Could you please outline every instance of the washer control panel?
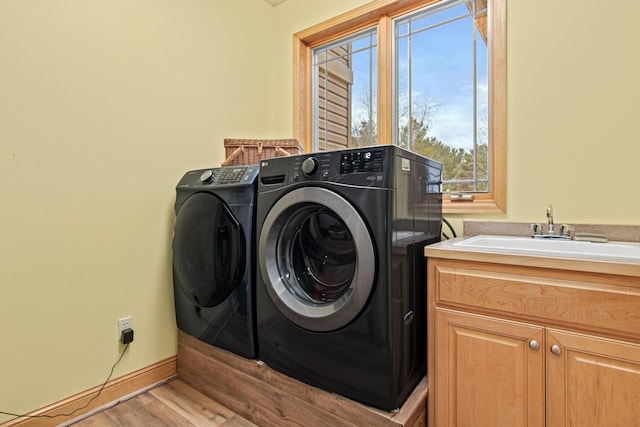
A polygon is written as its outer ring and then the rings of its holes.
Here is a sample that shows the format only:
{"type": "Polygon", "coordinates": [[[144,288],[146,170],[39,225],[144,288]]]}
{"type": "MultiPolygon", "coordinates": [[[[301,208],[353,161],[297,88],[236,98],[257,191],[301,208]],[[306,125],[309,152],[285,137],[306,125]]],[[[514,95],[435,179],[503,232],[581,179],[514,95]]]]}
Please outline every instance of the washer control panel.
{"type": "Polygon", "coordinates": [[[384,166],[393,159],[388,150],[377,148],[363,148],[346,150],[319,152],[308,155],[300,155],[290,158],[272,159],[262,162],[261,182],[268,185],[287,182],[292,183],[300,182],[323,181],[370,186],[385,186],[387,174],[384,166]]]}
{"type": "Polygon", "coordinates": [[[411,180],[416,183],[430,174],[429,169],[441,170],[440,164],[436,162],[402,148],[390,144],[341,150],[326,151],[267,159],[261,160],[258,184],[258,191],[276,188],[291,185],[314,185],[324,182],[334,183],[340,185],[386,188],[397,188],[399,176],[411,175],[411,180]]]}
{"type": "Polygon", "coordinates": [[[364,172],[379,172],[383,170],[383,152],[380,150],[373,150],[369,151],[352,151],[341,154],[340,173],[342,174],[364,172]]]}

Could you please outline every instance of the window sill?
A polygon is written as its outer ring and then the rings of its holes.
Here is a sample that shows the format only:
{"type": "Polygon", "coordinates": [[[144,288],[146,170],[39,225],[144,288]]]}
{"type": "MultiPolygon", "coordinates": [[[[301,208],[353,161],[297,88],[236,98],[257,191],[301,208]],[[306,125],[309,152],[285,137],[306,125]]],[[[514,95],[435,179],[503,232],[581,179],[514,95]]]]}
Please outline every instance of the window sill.
{"type": "Polygon", "coordinates": [[[501,214],[506,213],[506,209],[504,203],[498,204],[495,200],[485,199],[476,199],[472,201],[456,201],[452,202],[449,198],[449,196],[444,195],[442,204],[443,214],[493,214],[497,213],[501,214]]]}

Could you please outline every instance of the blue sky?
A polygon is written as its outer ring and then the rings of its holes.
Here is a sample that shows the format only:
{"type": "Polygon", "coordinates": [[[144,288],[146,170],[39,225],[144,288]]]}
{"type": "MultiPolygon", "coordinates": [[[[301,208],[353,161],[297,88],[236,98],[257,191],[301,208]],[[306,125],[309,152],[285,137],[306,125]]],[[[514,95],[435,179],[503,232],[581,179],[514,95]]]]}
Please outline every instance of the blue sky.
{"type": "MultiPolygon", "coordinates": [[[[432,25],[447,21],[455,16],[468,15],[468,9],[464,4],[412,21],[411,28],[414,33],[411,37],[411,52],[412,104],[419,108],[429,105],[428,123],[430,135],[435,136],[448,145],[469,149],[473,148],[473,89],[474,85],[473,52],[473,22],[470,17],[438,26],[432,25]],[[432,27],[426,31],[415,33],[425,27],[432,27]]],[[[353,94],[355,102],[353,114],[355,118],[364,115],[360,101],[363,93],[368,93],[369,61],[368,51],[353,56],[354,81],[353,94]]],[[[488,102],[487,67],[487,54],[485,44],[476,31],[477,44],[476,67],[477,79],[478,113],[486,115],[488,102]]],[[[398,86],[405,89],[400,98],[404,103],[399,110],[407,110],[407,100],[409,96],[406,86],[408,81],[407,38],[401,37],[396,49],[399,65],[397,70],[398,86]]],[[[407,33],[408,24],[398,24],[398,30],[401,35],[407,33]]]]}

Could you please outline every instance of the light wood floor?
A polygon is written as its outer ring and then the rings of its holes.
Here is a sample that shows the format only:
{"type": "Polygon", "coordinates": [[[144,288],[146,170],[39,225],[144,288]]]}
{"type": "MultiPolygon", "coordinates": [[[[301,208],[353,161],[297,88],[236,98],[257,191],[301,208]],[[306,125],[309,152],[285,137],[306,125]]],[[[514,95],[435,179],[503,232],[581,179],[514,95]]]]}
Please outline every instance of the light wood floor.
{"type": "Polygon", "coordinates": [[[72,424],[75,427],[104,426],[152,426],[156,427],[169,426],[194,426],[257,427],[253,423],[245,419],[179,380],[174,380],[132,398],[113,407],[72,424]]]}

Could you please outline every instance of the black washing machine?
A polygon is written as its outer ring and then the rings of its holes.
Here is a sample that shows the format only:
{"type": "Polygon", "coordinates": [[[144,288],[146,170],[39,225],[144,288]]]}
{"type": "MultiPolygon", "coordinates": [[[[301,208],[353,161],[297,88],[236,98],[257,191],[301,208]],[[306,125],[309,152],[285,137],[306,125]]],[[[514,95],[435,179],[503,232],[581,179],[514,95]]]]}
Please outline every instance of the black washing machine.
{"type": "Polygon", "coordinates": [[[176,187],[175,219],[172,249],[175,308],[177,325],[179,329],[205,342],[250,358],[257,356],[257,340],[255,334],[255,255],[254,234],[258,165],[207,169],[187,172],[176,187]]]}
{"type": "Polygon", "coordinates": [[[394,146],[377,146],[269,159],[261,162],[258,184],[257,213],[258,270],[256,286],[258,339],[261,359],[272,368],[311,385],[339,394],[367,405],[389,410],[398,409],[426,372],[426,264],[423,247],[440,240],[442,211],[441,164],[394,146]]]}

